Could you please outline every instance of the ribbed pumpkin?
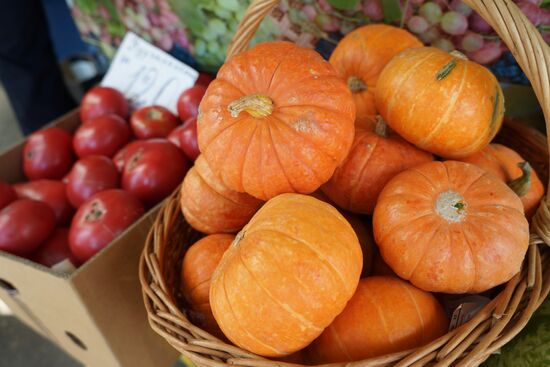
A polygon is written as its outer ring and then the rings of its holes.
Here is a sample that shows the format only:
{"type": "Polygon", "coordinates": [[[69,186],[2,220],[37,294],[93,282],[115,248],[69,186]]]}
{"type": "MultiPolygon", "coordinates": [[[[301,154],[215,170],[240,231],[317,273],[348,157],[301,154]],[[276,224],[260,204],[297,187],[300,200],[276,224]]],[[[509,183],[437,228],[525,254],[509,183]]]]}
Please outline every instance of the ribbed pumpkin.
{"type": "Polygon", "coordinates": [[[509,185],[520,198],[523,204],[525,213],[527,218],[531,218],[537,209],[541,199],[544,194],[544,187],[536,172],[532,168],[517,152],[501,144],[491,144],[476,154],[461,159],[461,161],[474,164],[494,174],[509,185]]]}
{"type": "Polygon", "coordinates": [[[485,67],[467,60],[465,56],[455,51],[449,53],[431,47],[404,50],[390,62],[380,75],[375,93],[376,106],[378,111],[391,127],[405,139],[423,149],[447,158],[458,158],[468,156],[482,149],[494,138],[502,123],[504,108],[503,93],[495,76],[485,67]]]}
{"type": "Polygon", "coordinates": [[[268,201],[242,230],[224,255],[212,278],[210,293],[210,302],[215,319],[225,335],[235,344],[251,352],[265,356],[278,357],[288,355],[305,347],[319,335],[343,309],[355,291],[359,280],[362,264],[361,249],[353,229],[341,214],[332,206],[309,196],[297,194],[282,194],[268,201]]]}
{"type": "Polygon", "coordinates": [[[422,43],[415,36],[403,29],[383,24],[374,24],[361,27],[349,33],[338,43],[329,60],[340,76],[347,84],[353,95],[357,110],[357,117],[362,118],[377,115],[374,98],[374,93],[379,75],[388,62],[396,55],[407,48],[422,47],[422,43]]]}
{"type": "Polygon", "coordinates": [[[424,290],[447,293],[479,293],[507,281],[520,270],[529,243],[529,225],[524,215],[521,200],[507,185],[493,175],[474,165],[453,161],[427,163],[403,172],[391,180],[380,194],[373,218],[375,240],[385,261],[397,275],[424,290]]]}
{"type": "Polygon", "coordinates": [[[344,310],[334,321],[308,348],[307,352],[314,363],[321,364],[327,363],[355,361],[401,351],[422,346],[445,334],[449,324],[443,309],[434,296],[417,288],[402,280],[392,277],[377,277],[362,278],[355,293],[344,310]]]}
{"type": "Polygon", "coordinates": [[[220,330],[214,318],[210,307],[209,296],[210,284],[212,275],[223,255],[235,238],[235,235],[225,234],[213,234],[205,237],[193,244],[188,250],[185,255],[182,263],[181,276],[181,290],[184,297],[193,312],[189,313],[193,322],[213,334],[218,336],[222,335],[220,330]]]}
{"type": "Polygon", "coordinates": [[[396,134],[390,131],[384,121],[379,118],[375,124],[372,119],[360,120],[356,121],[356,130],[354,142],[348,156],[336,170],[332,178],[320,188],[327,196],[341,208],[357,213],[365,213],[372,214],[379,194],[390,179],[404,170],[433,160],[433,156],[429,153],[419,149],[406,141],[396,134]]]}
{"type": "Polygon", "coordinates": [[[354,134],[355,106],[350,92],[344,82],[338,78],[334,68],[316,52],[287,42],[265,42],[229,59],[218,72],[217,79],[210,84],[199,108],[198,125],[198,139],[200,149],[213,171],[218,173],[223,183],[232,190],[243,192],[264,200],[286,192],[311,193],[331,177],[335,169],[345,158],[351,146],[354,134]]]}
{"type": "Polygon", "coordinates": [[[226,187],[210,168],[202,155],[197,158],[194,165],[188,172],[181,186],[181,209],[187,222],[198,231],[209,234],[220,233],[231,233],[239,231],[262,205],[261,201],[245,193],[236,192],[226,187]]]}

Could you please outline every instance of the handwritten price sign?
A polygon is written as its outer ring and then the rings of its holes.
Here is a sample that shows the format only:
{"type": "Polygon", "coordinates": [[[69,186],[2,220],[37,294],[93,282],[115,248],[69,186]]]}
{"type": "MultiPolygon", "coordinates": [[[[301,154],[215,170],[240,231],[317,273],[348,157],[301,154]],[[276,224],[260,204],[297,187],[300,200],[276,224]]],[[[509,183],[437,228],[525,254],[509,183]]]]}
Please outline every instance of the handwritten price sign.
{"type": "Polygon", "coordinates": [[[176,103],[181,92],[193,86],[198,77],[198,72],[156,47],[145,41],[133,33],[128,32],[121,44],[112,62],[110,67],[101,84],[121,91],[129,100],[133,109],[148,105],[162,105],[177,114],[176,103]]]}

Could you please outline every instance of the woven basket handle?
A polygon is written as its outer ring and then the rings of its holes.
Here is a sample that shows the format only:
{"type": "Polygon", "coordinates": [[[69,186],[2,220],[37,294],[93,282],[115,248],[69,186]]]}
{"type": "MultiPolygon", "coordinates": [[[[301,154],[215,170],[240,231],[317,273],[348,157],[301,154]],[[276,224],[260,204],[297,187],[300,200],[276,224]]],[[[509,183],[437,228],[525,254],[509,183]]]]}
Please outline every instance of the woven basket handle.
{"type": "MultiPolygon", "coordinates": [[[[547,131],[550,131],[550,50],[536,28],[511,0],[463,0],[484,18],[494,29],[509,48],[530,81],[543,110],[546,122],[547,131]]],[[[246,12],[228,49],[227,58],[247,49],[250,41],[261,22],[279,2],[279,0],[254,0],[246,12]]],[[[550,195],[546,200],[550,204],[550,195]]],[[[550,149],[550,138],[548,142],[550,149]]]]}

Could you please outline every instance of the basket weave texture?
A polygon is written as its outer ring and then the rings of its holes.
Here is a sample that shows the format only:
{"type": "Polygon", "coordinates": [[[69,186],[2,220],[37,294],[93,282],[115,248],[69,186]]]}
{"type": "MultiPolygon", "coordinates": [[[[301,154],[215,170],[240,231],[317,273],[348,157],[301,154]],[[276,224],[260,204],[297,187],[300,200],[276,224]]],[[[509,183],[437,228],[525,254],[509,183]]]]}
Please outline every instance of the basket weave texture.
{"type": "MultiPolygon", "coordinates": [[[[521,272],[511,279],[494,298],[472,319],[458,328],[422,347],[393,354],[350,363],[336,363],[326,366],[377,366],[477,366],[521,331],[550,291],[550,199],[544,197],[531,224],[530,245],[521,272]]],[[[181,262],[186,251],[201,236],[186,223],[179,206],[179,189],[163,205],[147,238],[140,263],[139,272],[144,301],[151,327],[176,349],[199,366],[218,367],[234,366],[267,367],[283,366],[290,364],[270,360],[256,355],[218,339],[191,323],[185,310],[185,303],[179,291],[181,262]]],[[[536,29],[510,0],[464,0],[491,25],[509,47],[530,80],[544,113],[548,130],[550,122],[550,50],[536,29]]],[[[506,121],[496,140],[517,151],[530,162],[542,179],[548,181],[549,156],[548,152],[549,140],[537,131],[513,121],[506,121]]],[[[278,0],[256,0],[250,5],[228,50],[228,57],[245,50],[262,19],[278,4],[278,0]]]]}

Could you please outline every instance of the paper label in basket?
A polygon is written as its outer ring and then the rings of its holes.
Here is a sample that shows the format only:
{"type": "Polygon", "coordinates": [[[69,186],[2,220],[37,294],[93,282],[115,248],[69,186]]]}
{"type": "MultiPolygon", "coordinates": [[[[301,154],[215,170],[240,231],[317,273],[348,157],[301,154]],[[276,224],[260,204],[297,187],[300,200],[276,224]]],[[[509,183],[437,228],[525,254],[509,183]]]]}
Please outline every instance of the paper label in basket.
{"type": "Polygon", "coordinates": [[[176,104],[179,96],[184,90],[193,86],[198,77],[198,72],[165,52],[142,39],[132,32],[128,32],[124,38],[115,56],[107,73],[100,85],[111,87],[120,91],[129,99],[132,109],[155,104],[168,108],[172,113],[177,113],[176,104]]]}
{"type": "Polygon", "coordinates": [[[449,331],[451,331],[462,325],[472,319],[476,314],[482,308],[490,301],[487,297],[473,296],[468,296],[463,299],[463,302],[458,305],[454,310],[452,314],[450,323],[449,327],[449,331]]]}

